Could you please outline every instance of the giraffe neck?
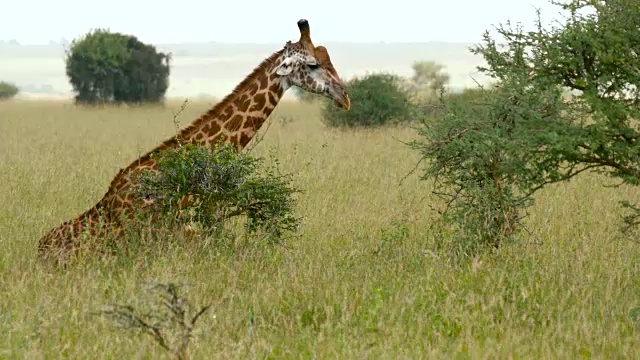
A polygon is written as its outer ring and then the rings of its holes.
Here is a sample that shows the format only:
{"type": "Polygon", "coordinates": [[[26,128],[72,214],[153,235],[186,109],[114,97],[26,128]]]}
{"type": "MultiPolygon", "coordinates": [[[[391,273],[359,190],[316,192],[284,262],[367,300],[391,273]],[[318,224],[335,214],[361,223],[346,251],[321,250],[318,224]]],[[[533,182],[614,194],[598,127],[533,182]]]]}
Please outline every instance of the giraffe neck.
{"type": "Polygon", "coordinates": [[[182,141],[210,146],[219,141],[234,144],[239,150],[243,149],[254,136],[278,104],[289,85],[275,74],[275,68],[282,59],[282,51],[278,51],[267,58],[226,97],[207,112],[182,131],[178,136],[182,141]]]}

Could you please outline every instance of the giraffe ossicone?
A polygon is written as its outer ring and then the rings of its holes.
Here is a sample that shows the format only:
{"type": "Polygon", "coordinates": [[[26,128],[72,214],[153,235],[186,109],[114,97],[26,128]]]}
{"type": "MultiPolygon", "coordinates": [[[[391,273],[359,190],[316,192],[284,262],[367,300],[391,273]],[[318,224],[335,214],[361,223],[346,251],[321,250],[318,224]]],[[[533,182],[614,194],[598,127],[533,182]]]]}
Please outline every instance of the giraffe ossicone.
{"type": "Polygon", "coordinates": [[[286,90],[295,85],[304,90],[322,95],[334,101],[335,105],[349,111],[351,105],[349,97],[341,80],[330,59],[327,49],[322,46],[314,46],[310,36],[310,27],[307,20],[302,19],[297,22],[301,38],[296,42],[287,41],[284,47],[265,59],[223,99],[175,136],[165,141],[157,147],[134,161],[115,176],[103,198],[91,208],[77,217],[54,228],[41,238],[38,245],[38,253],[40,257],[65,258],[80,246],[83,233],[91,235],[88,239],[94,239],[109,233],[117,236],[121,232],[122,220],[133,215],[133,209],[142,209],[154,199],[138,199],[131,190],[136,186],[131,175],[143,169],[156,170],[157,162],[151,155],[158,151],[179,146],[179,141],[207,146],[213,146],[220,142],[233,144],[240,151],[246,146],[270,115],[279,102],[286,90]]]}

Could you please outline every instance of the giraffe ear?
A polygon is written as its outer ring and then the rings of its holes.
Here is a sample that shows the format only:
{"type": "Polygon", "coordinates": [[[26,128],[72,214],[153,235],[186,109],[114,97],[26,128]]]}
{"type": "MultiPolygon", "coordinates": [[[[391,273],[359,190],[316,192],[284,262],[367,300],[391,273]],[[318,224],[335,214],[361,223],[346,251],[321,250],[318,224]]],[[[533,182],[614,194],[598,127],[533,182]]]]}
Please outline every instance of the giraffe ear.
{"type": "Polygon", "coordinates": [[[287,57],[277,66],[276,70],[276,74],[280,76],[285,76],[290,74],[293,70],[293,59],[289,57],[287,57]]]}

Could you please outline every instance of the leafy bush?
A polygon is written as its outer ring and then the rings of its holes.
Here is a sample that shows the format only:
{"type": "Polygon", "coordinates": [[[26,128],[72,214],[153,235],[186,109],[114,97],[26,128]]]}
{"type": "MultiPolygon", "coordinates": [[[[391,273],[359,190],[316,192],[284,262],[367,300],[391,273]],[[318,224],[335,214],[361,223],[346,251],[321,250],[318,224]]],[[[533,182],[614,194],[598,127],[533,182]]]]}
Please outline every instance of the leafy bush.
{"type": "Polygon", "coordinates": [[[329,102],[325,102],[323,110],[323,118],[326,124],[333,127],[340,127],[377,126],[392,123],[405,122],[412,119],[413,111],[407,92],[401,89],[401,79],[393,74],[380,73],[378,74],[370,74],[361,78],[357,78],[347,82],[346,86],[352,105],[349,111],[338,108],[329,102]]]}
{"type": "MultiPolygon", "coordinates": [[[[491,91],[468,93],[475,101],[460,101],[463,97],[451,97],[442,116],[425,124],[420,130],[423,140],[412,143],[427,161],[424,177],[434,180],[436,194],[446,199],[445,218],[454,222],[465,252],[474,251],[478,245],[492,244],[496,246],[516,233],[525,208],[533,204],[533,194],[549,184],[567,180],[592,168],[633,186],[640,183],[640,128],[635,119],[640,119],[640,73],[635,66],[640,45],[637,29],[640,25],[640,10],[632,0],[612,0],[605,3],[574,1],[561,7],[571,13],[563,27],[545,30],[539,21],[537,31],[529,33],[500,26],[498,30],[507,46],[500,45],[485,32],[483,43],[472,50],[484,57],[489,67],[479,69],[500,84],[491,91]],[[577,94],[571,102],[565,99],[566,88],[577,94]],[[580,15],[586,7],[594,15],[580,15]]],[[[625,218],[628,225],[638,225],[638,207],[626,206],[631,213],[625,218]]]]}
{"type": "Polygon", "coordinates": [[[178,212],[183,214],[174,220],[181,224],[194,223],[199,225],[206,234],[217,234],[224,229],[225,222],[230,219],[240,217],[245,218],[245,228],[250,233],[255,233],[260,230],[275,241],[281,238],[285,233],[296,231],[300,220],[294,216],[294,203],[293,194],[298,191],[293,187],[289,176],[279,174],[275,166],[269,167],[261,166],[262,159],[252,157],[246,154],[238,153],[232,145],[226,144],[211,148],[187,144],[178,148],[164,150],[156,154],[158,163],[157,172],[145,171],[140,174],[138,192],[138,196],[155,198],[150,213],[172,216],[178,212]]]}
{"type": "Polygon", "coordinates": [[[11,83],[3,81],[0,81],[0,100],[13,98],[14,96],[18,94],[19,90],[17,86],[11,83]]]}
{"type": "MultiPolygon", "coordinates": [[[[459,94],[443,98],[445,110],[441,116],[431,119],[420,128],[419,133],[424,139],[411,144],[428,160],[423,179],[434,179],[434,193],[445,201],[446,206],[442,213],[446,224],[454,224],[455,235],[455,250],[464,254],[470,254],[487,244],[496,246],[516,232],[521,210],[532,203],[531,195],[544,173],[530,167],[537,162],[536,155],[543,159],[545,153],[528,152],[544,142],[544,137],[537,137],[536,129],[549,125],[541,111],[545,97],[557,101],[550,93],[523,93],[511,87],[502,86],[493,91],[467,93],[465,97],[459,94]]],[[[546,171],[559,171],[551,158],[546,171]]],[[[551,100],[553,111],[557,111],[558,105],[551,100]]]]}
{"type": "Polygon", "coordinates": [[[141,42],[134,36],[115,33],[100,29],[89,33],[80,39],[74,40],[67,54],[66,63],[66,73],[73,88],[76,93],[76,102],[90,104],[111,102],[116,103],[156,103],[162,100],[167,89],[170,70],[169,63],[170,56],[156,51],[155,47],[141,42]]]}

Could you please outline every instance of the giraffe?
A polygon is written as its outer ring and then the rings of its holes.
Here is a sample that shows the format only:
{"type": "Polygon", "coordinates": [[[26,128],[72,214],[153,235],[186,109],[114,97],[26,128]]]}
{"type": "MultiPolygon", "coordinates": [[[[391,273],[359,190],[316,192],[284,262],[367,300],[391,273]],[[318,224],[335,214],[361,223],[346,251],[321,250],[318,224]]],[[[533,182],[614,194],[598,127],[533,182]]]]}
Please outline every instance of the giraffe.
{"type": "Polygon", "coordinates": [[[137,199],[131,189],[135,186],[132,175],[144,169],[155,171],[158,162],[151,156],[158,151],[179,146],[179,141],[211,147],[220,142],[233,144],[239,152],[248,144],[275,108],[287,89],[295,85],[307,91],[323,95],[333,101],[337,107],[349,110],[351,105],[350,100],[343,83],[331,62],[327,49],[323,46],[315,46],[311,40],[309,22],[301,18],[297,23],[300,33],[298,42],[287,41],[283,48],[265,59],[223,99],[181,131],[119,171],[112,181],[104,197],[92,207],[74,219],[65,222],[54,228],[40,239],[38,246],[38,256],[43,257],[57,257],[68,255],[80,245],[81,234],[88,234],[94,237],[108,233],[117,235],[121,231],[120,220],[135,208],[143,209],[154,199],[137,199]]]}

